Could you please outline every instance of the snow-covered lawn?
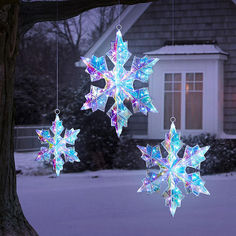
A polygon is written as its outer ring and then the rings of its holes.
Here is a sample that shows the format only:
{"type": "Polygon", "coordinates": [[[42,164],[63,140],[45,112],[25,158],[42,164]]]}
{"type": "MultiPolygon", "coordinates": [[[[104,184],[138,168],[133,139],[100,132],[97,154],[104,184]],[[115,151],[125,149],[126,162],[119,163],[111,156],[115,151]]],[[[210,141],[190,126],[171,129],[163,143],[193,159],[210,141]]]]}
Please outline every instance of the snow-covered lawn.
{"type": "Polygon", "coordinates": [[[46,175],[51,174],[53,173],[52,168],[45,168],[45,167],[42,162],[36,161],[35,160],[36,156],[37,158],[37,152],[19,152],[15,153],[15,160],[16,170],[21,170],[23,175],[46,175]]]}
{"type": "MultiPolygon", "coordinates": [[[[206,186],[211,194],[210,196],[202,195],[195,197],[191,195],[185,197],[182,202],[182,207],[177,209],[174,219],[171,215],[168,208],[164,206],[164,201],[160,193],[149,195],[136,192],[141,183],[141,179],[145,176],[145,171],[103,170],[105,171],[77,173],[79,174],[63,174],[57,178],[51,178],[48,176],[28,176],[20,175],[17,177],[19,197],[26,217],[38,232],[40,236],[134,236],[143,236],[147,235],[158,236],[199,236],[213,236],[217,235],[224,236],[236,236],[236,173],[226,176],[226,174],[202,177],[206,182],[206,186]]],[[[19,166],[19,162],[20,155],[16,154],[16,165],[19,166]]]]}

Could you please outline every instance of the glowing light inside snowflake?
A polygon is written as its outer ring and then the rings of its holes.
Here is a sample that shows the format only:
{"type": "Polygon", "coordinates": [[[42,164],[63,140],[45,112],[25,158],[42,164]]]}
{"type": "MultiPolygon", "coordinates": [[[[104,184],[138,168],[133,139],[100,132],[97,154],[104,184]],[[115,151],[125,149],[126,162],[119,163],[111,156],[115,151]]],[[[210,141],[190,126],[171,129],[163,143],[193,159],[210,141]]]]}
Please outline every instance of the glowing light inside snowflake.
{"type": "Polygon", "coordinates": [[[63,170],[63,166],[65,161],[74,162],[74,161],[78,162],[80,161],[75,150],[73,146],[67,146],[67,144],[72,145],[74,145],[77,138],[77,136],[80,131],[79,129],[75,130],[73,128],[70,130],[65,129],[64,139],[61,135],[62,131],[63,133],[64,128],[62,124],[62,121],[60,121],[59,117],[56,113],[56,118],[54,122],[52,122],[52,125],[50,129],[54,135],[52,138],[49,130],[36,130],[36,134],[37,133],[42,144],[48,144],[49,147],[41,147],[41,149],[37,156],[36,160],[45,161],[53,165],[53,168],[56,172],[57,176],[59,175],[61,170],[63,170]]]}
{"type": "Polygon", "coordinates": [[[179,135],[176,130],[174,123],[172,123],[170,130],[168,134],[166,134],[165,140],[161,143],[162,145],[168,153],[167,158],[163,158],[161,153],[160,146],[156,146],[152,147],[148,144],[146,147],[138,146],[138,147],[142,153],[142,158],[146,163],[147,169],[155,166],[159,166],[159,171],[151,169],[147,170],[146,178],[143,179],[143,184],[138,190],[138,192],[144,192],[151,193],[159,191],[161,186],[161,183],[165,181],[168,183],[168,188],[164,191],[163,196],[165,200],[165,205],[169,207],[172,216],[174,216],[177,207],[181,207],[181,201],[184,197],[181,191],[177,186],[179,182],[183,182],[187,193],[192,193],[197,196],[201,193],[209,195],[209,191],[205,188],[204,183],[200,176],[200,172],[187,173],[185,168],[190,167],[196,170],[200,170],[200,163],[205,160],[204,154],[209,150],[209,146],[201,148],[197,145],[193,147],[186,146],[183,158],[179,158],[178,153],[183,145],[179,135]]]}
{"type": "Polygon", "coordinates": [[[128,50],[128,46],[127,42],[123,42],[121,31],[118,29],[115,42],[111,42],[111,48],[106,54],[110,59],[114,65],[113,71],[109,71],[104,57],[100,57],[92,56],[92,58],[81,58],[87,67],[86,71],[90,76],[92,82],[104,79],[106,83],[105,88],[99,88],[91,85],[90,93],[86,95],[86,101],[81,109],[83,110],[91,108],[93,112],[97,110],[105,111],[106,104],[109,96],[114,98],[114,103],[107,113],[107,114],[111,119],[111,125],[115,127],[118,137],[121,134],[123,127],[127,127],[127,123],[129,118],[132,114],[128,108],[124,104],[125,99],[131,101],[134,113],[139,112],[139,111],[146,115],[148,111],[157,112],[157,111],[151,101],[149,94],[148,88],[143,88],[134,90],[133,84],[135,80],[147,83],[149,75],[152,73],[152,68],[159,59],[147,58],[146,56],[142,58],[134,57],[130,71],[125,71],[124,65],[128,60],[132,54],[128,50]]]}

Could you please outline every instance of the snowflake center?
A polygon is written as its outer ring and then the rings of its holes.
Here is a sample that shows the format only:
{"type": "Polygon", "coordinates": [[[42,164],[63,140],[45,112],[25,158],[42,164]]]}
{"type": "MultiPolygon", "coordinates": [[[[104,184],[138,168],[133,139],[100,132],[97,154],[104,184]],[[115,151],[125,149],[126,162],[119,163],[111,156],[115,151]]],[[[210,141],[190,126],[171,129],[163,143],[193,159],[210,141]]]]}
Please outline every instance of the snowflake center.
{"type": "Polygon", "coordinates": [[[54,147],[55,151],[60,152],[64,151],[63,150],[66,146],[66,144],[65,139],[64,139],[60,136],[55,136],[54,143],[54,147]]]}

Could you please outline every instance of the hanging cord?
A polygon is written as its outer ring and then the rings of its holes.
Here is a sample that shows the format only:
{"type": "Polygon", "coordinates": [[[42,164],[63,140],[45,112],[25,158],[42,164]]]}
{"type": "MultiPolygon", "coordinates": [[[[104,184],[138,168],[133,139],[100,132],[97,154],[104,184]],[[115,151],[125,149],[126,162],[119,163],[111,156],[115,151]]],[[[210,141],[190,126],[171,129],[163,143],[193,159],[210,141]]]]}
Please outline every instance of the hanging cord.
{"type": "Polygon", "coordinates": [[[172,36],[172,45],[174,45],[174,43],[175,37],[174,39],[175,33],[175,4],[174,0],[172,0],[172,34],[171,32],[172,36]]]}
{"type": "MultiPolygon", "coordinates": [[[[58,83],[59,79],[58,77],[59,71],[59,64],[58,49],[58,29],[57,27],[56,38],[56,108],[55,113],[58,114],[60,113],[59,106],[58,98],[59,82],[58,83]]],[[[57,16],[56,18],[58,23],[58,0],[57,0],[57,3],[56,8],[57,6],[56,12],[57,16]]]]}
{"type": "Polygon", "coordinates": [[[121,9],[121,5],[120,0],[118,0],[118,25],[116,26],[117,30],[121,30],[122,29],[121,22],[120,23],[121,19],[120,21],[121,9]]]}
{"type": "Polygon", "coordinates": [[[119,21],[118,20],[119,24],[120,26],[120,19],[121,9],[121,5],[120,0],[118,0],[119,12],[118,11],[119,17],[118,19],[119,21]]]}
{"type": "MultiPolygon", "coordinates": [[[[175,40],[174,36],[175,24],[174,26],[175,21],[174,20],[175,16],[174,13],[175,9],[174,0],[172,0],[172,30],[171,34],[172,40],[172,46],[174,46],[174,40],[175,40]]],[[[175,118],[174,115],[175,111],[174,107],[174,103],[175,87],[174,89],[175,82],[174,78],[175,74],[173,72],[172,75],[172,112],[171,116],[172,115],[171,119],[174,118],[175,118]]],[[[176,121],[172,121],[170,122],[174,122],[176,121]]]]}

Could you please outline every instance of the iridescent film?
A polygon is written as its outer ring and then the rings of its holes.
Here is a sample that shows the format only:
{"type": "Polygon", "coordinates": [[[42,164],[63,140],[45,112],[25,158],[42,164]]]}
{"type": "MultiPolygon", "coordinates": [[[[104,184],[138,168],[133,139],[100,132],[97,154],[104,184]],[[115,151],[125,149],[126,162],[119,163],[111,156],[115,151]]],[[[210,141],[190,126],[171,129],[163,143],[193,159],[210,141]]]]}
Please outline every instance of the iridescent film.
{"type": "Polygon", "coordinates": [[[37,133],[42,144],[48,144],[48,147],[43,146],[38,154],[37,158],[35,159],[38,161],[45,161],[53,165],[53,168],[56,172],[57,176],[59,176],[61,170],[63,170],[63,166],[65,161],[74,162],[74,161],[78,162],[80,161],[78,157],[77,158],[77,153],[72,145],[74,145],[77,138],[77,136],[80,131],[79,129],[75,130],[73,128],[69,130],[65,129],[64,139],[61,135],[64,129],[63,124],[62,126],[62,121],[60,121],[59,117],[56,113],[56,118],[54,122],[52,122],[52,125],[50,129],[52,131],[46,130],[36,130],[36,134],[37,133]],[[51,133],[52,132],[54,136],[51,136],[51,133]],[[69,144],[70,146],[66,145],[69,144]]]}
{"type": "Polygon", "coordinates": [[[197,196],[201,193],[208,195],[210,194],[204,185],[206,183],[201,179],[199,169],[200,171],[200,165],[205,159],[205,154],[208,150],[210,146],[202,147],[202,148],[197,145],[193,147],[186,145],[183,157],[179,159],[178,153],[184,144],[181,140],[179,135],[176,130],[174,123],[172,123],[170,130],[168,134],[166,134],[165,140],[161,143],[162,147],[166,150],[168,154],[166,158],[162,158],[161,147],[157,145],[153,147],[149,145],[145,147],[139,145],[138,147],[142,153],[141,158],[146,162],[147,172],[146,177],[142,180],[143,184],[138,190],[138,192],[142,192],[153,193],[159,191],[162,183],[167,183],[167,187],[162,195],[165,200],[165,204],[170,210],[172,217],[175,213],[177,208],[181,206],[181,201],[185,197],[178,186],[178,182],[183,182],[185,189],[187,193],[192,193],[197,196]],[[190,171],[193,173],[187,173],[186,168],[190,167],[195,171],[190,171]],[[150,169],[156,167],[160,170],[150,169]]]}
{"type": "Polygon", "coordinates": [[[147,87],[140,88],[135,90],[133,85],[135,80],[147,83],[149,75],[153,72],[152,68],[159,59],[149,58],[145,56],[141,58],[134,57],[130,71],[125,71],[124,65],[128,60],[132,54],[128,50],[128,43],[123,41],[121,32],[119,29],[116,34],[116,40],[111,43],[111,48],[106,54],[114,65],[113,71],[109,71],[106,62],[105,57],[100,57],[92,56],[92,58],[81,58],[87,67],[86,71],[90,76],[92,82],[104,79],[105,81],[105,87],[101,88],[91,85],[90,91],[86,96],[86,101],[81,109],[83,110],[88,109],[92,109],[93,112],[99,109],[104,112],[109,97],[114,98],[114,103],[107,113],[107,114],[111,119],[111,125],[115,127],[117,135],[120,136],[123,127],[127,127],[128,118],[133,114],[124,104],[125,100],[132,102],[133,113],[140,112],[146,115],[148,111],[157,112],[157,111],[153,104],[149,95],[149,92],[147,87]]]}

